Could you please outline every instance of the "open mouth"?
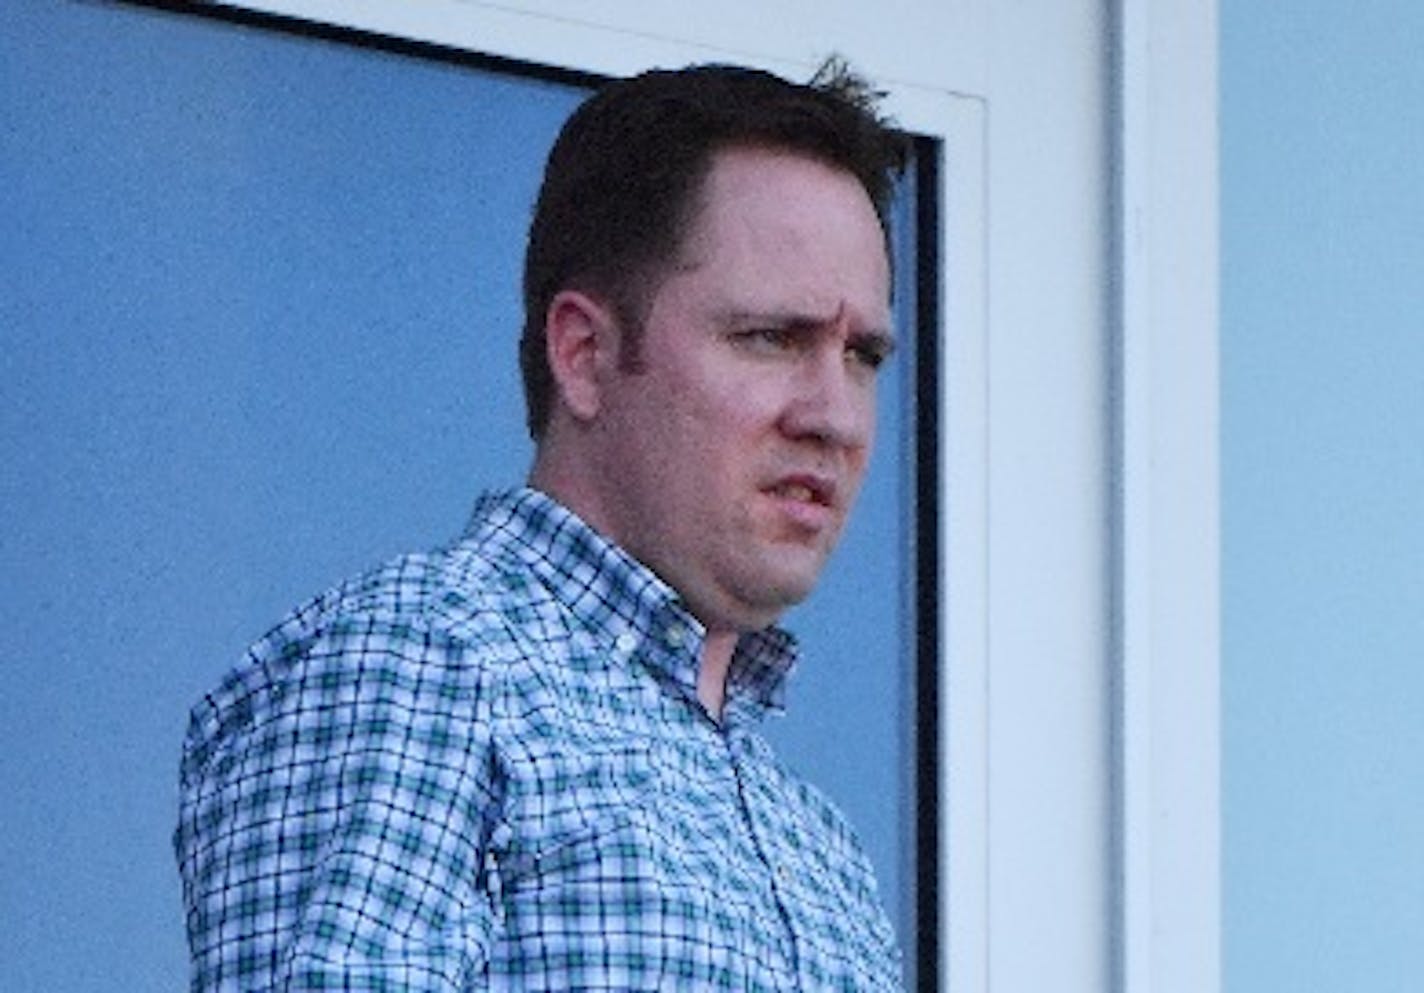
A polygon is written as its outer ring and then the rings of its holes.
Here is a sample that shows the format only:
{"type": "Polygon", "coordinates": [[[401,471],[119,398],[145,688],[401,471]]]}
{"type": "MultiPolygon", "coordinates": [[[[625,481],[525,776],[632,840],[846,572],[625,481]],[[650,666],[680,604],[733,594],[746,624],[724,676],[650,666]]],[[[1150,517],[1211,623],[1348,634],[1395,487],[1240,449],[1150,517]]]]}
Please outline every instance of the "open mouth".
{"type": "Polygon", "coordinates": [[[831,481],[809,476],[799,475],[786,478],[775,483],[769,490],[773,495],[786,500],[823,507],[831,507],[834,494],[834,487],[831,481]]]}

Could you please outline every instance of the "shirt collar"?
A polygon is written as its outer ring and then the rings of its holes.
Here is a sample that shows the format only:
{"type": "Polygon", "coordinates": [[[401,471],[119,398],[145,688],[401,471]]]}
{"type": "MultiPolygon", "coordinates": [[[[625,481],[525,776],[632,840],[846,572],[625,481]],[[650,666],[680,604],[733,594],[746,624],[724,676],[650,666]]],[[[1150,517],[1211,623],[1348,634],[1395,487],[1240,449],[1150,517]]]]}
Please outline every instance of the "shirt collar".
{"type": "MultiPolygon", "coordinates": [[[[672,682],[695,700],[696,672],[704,628],[686,609],[677,593],[658,576],[553,498],[528,486],[514,491],[483,494],[476,504],[466,535],[480,534],[519,559],[586,628],[606,635],[611,644],[649,649],[640,652],[658,676],[672,682]]],[[[743,635],[737,644],[731,669],[724,717],[732,721],[785,710],[785,680],[800,658],[794,637],[782,629],[772,627],[743,635]]]]}

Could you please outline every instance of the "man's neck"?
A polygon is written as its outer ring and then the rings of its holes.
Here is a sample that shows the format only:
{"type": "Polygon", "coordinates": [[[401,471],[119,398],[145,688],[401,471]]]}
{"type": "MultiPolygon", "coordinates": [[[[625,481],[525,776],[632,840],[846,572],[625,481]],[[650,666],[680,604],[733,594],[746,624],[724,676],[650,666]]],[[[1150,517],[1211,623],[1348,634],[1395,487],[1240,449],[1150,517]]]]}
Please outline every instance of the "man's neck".
{"type": "Polygon", "coordinates": [[[697,679],[697,696],[706,711],[712,718],[720,723],[725,701],[727,682],[738,635],[735,631],[708,632],[704,639],[697,679]]]}
{"type": "MultiPolygon", "coordinates": [[[[541,443],[527,484],[544,492],[570,509],[593,527],[612,539],[617,540],[608,530],[594,498],[595,491],[589,489],[587,475],[580,466],[578,471],[569,471],[570,464],[562,455],[558,445],[546,439],[541,443]]],[[[696,692],[700,703],[713,719],[720,722],[725,701],[727,681],[739,633],[733,629],[710,632],[705,636],[698,670],[696,692]]]]}

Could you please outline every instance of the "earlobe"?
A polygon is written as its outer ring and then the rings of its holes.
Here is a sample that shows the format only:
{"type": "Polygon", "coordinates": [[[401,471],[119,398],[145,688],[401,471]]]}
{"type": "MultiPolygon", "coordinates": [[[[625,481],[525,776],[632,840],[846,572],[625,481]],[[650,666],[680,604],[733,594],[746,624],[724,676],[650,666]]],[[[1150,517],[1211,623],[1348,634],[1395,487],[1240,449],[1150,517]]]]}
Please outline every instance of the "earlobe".
{"type": "Polygon", "coordinates": [[[600,399],[601,367],[613,353],[615,326],[608,308],[589,295],[575,290],[564,290],[554,296],[546,313],[545,337],[548,363],[557,386],[562,404],[576,420],[586,421],[594,418],[599,411],[600,399]]]}

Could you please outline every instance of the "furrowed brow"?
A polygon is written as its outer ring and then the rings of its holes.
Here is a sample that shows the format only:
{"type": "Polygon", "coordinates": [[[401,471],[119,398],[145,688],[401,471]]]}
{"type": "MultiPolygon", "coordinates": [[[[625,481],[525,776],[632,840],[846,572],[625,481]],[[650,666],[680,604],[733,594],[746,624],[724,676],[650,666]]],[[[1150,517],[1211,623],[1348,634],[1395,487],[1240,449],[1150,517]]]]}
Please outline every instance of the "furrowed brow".
{"type": "MultiPolygon", "coordinates": [[[[773,327],[797,331],[814,331],[835,324],[840,316],[840,310],[824,314],[817,314],[796,310],[764,310],[734,309],[726,312],[723,317],[728,325],[743,327],[773,327]]],[[[872,328],[852,334],[851,339],[855,344],[882,348],[887,355],[897,347],[895,336],[890,330],[881,328],[872,328]]]]}
{"type": "Polygon", "coordinates": [[[867,348],[877,353],[883,358],[888,358],[898,349],[898,343],[895,337],[891,332],[881,329],[874,329],[855,333],[849,336],[849,344],[855,347],[867,348]]]}
{"type": "Polygon", "coordinates": [[[756,327],[760,326],[780,328],[791,330],[810,330],[825,326],[834,322],[835,315],[825,316],[790,310],[745,310],[739,309],[727,312],[725,319],[729,325],[743,327],[756,327]]]}

